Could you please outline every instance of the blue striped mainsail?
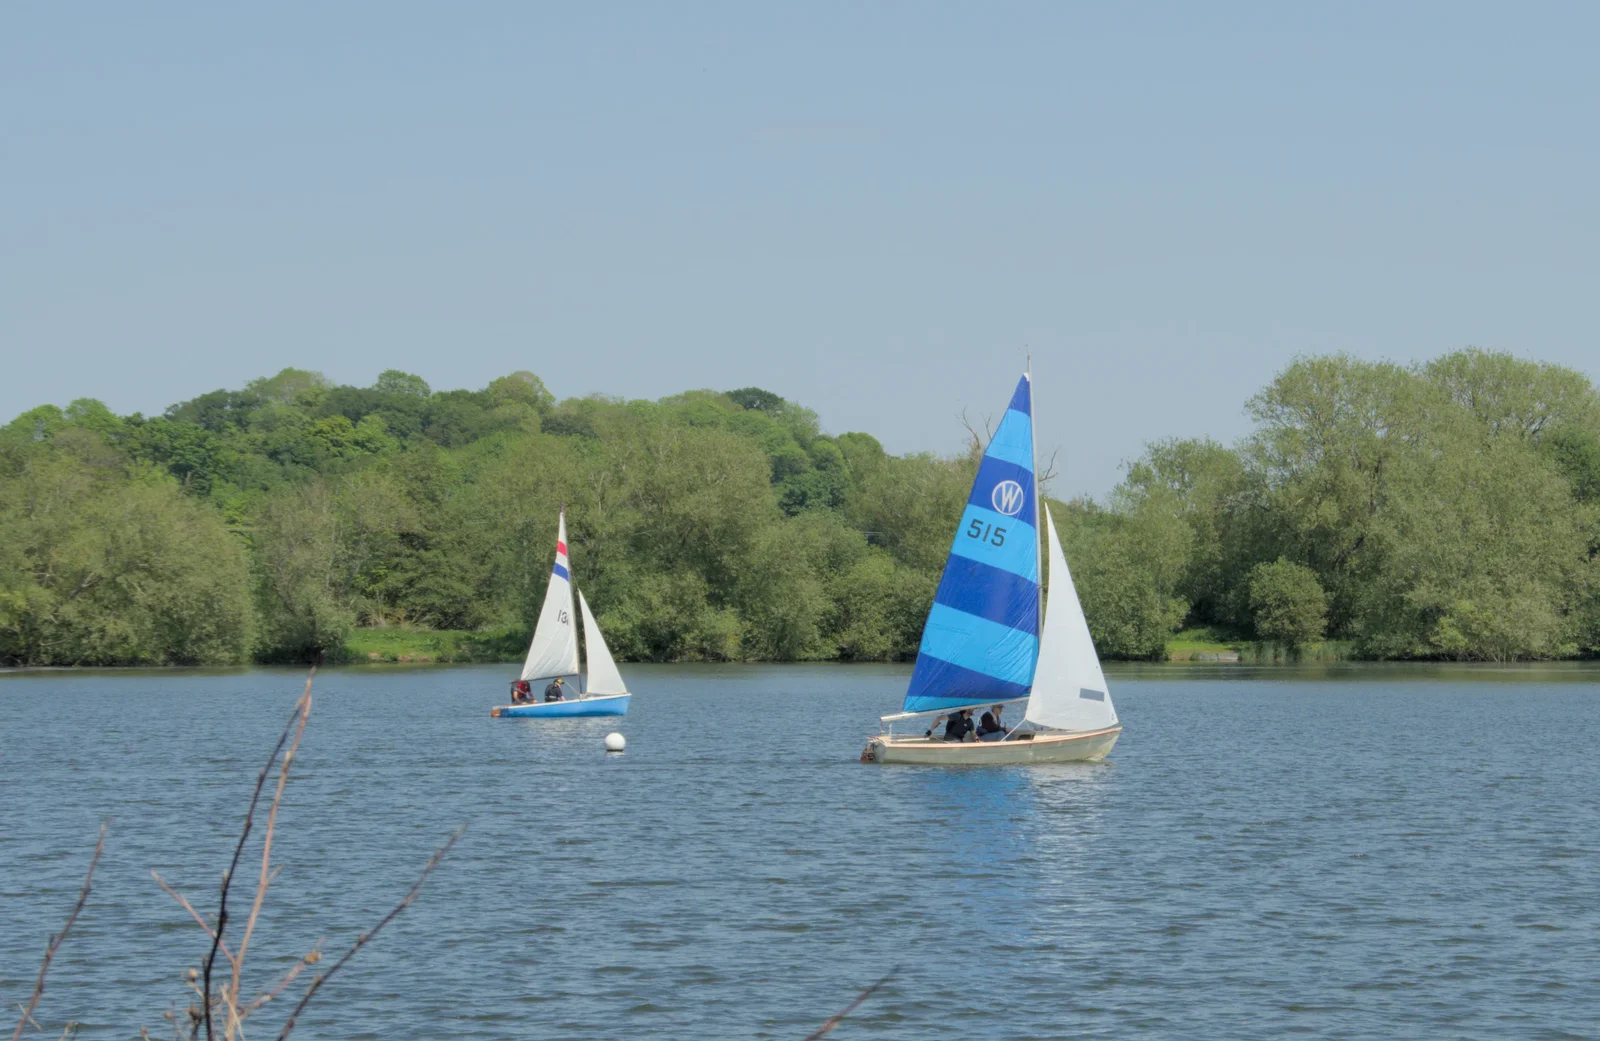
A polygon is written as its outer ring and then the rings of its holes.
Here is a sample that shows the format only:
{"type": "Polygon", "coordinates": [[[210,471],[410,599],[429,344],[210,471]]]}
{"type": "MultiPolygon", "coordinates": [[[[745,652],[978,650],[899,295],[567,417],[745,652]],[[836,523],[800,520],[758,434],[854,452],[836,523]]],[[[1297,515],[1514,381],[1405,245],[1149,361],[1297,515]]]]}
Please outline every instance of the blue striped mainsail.
{"type": "Polygon", "coordinates": [[[983,456],[928,618],[904,706],[906,712],[935,711],[1027,696],[1033,681],[1039,642],[1039,542],[1037,529],[1030,377],[1025,375],[1019,382],[1008,409],[983,456]]]}

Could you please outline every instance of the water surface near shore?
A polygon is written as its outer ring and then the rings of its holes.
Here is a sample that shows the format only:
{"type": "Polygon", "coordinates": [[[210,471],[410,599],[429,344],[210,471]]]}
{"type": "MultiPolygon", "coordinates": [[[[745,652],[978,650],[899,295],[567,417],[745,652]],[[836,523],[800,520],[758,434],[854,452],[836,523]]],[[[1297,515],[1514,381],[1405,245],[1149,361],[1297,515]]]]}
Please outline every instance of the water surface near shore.
{"type": "MultiPolygon", "coordinates": [[[[326,669],[279,825],[275,859],[283,866],[252,949],[247,993],[269,984],[320,936],[337,952],[400,898],[431,851],[461,822],[471,827],[417,902],[322,991],[296,1038],[802,1038],[864,985],[893,969],[896,978],[831,1037],[1511,1037],[1589,1037],[1600,998],[1600,766],[1600,670],[1582,666],[1120,666],[1109,669],[1126,732],[1109,764],[953,770],[861,766],[855,759],[879,714],[896,710],[908,671],[901,666],[625,666],[636,696],[628,718],[542,722],[490,720],[511,670],[504,666],[326,669]],[[605,756],[600,737],[614,728],[629,738],[625,755],[605,756]]],[[[91,902],[57,960],[38,1017],[53,1038],[67,1018],[83,1022],[80,1038],[130,1038],[184,996],[180,975],[204,953],[205,936],[148,876],[152,868],[210,908],[257,771],[301,685],[294,670],[7,673],[0,688],[0,1000],[24,1001],[45,942],[72,904],[101,817],[115,818],[91,902]]],[[[267,1006],[250,1036],[273,1036],[287,1007],[267,1006]]]]}

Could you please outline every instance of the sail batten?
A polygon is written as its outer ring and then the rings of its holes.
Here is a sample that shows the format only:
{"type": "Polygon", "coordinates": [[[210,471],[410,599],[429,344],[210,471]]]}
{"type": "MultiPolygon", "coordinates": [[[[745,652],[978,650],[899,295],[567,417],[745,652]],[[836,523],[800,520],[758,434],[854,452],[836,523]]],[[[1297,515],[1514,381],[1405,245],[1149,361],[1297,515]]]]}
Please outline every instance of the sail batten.
{"type": "Polygon", "coordinates": [[[986,449],[958,527],[924,632],[903,711],[926,712],[1026,697],[1030,691],[1039,652],[1039,588],[1040,570],[1030,377],[1025,375],[1019,382],[1007,410],[986,449]]]}
{"type": "Polygon", "coordinates": [[[579,674],[577,634],[574,622],[573,592],[571,583],[564,509],[558,523],[557,551],[548,586],[520,678],[527,681],[579,674]]]}

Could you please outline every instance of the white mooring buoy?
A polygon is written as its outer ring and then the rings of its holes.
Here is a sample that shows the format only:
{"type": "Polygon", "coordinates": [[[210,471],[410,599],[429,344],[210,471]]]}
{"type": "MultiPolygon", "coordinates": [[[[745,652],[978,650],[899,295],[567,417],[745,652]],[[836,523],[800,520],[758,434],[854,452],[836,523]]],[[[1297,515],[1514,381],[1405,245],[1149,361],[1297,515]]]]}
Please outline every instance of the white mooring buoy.
{"type": "Polygon", "coordinates": [[[621,752],[625,749],[626,743],[625,738],[619,733],[613,732],[606,735],[604,739],[605,748],[607,752],[621,752]]]}

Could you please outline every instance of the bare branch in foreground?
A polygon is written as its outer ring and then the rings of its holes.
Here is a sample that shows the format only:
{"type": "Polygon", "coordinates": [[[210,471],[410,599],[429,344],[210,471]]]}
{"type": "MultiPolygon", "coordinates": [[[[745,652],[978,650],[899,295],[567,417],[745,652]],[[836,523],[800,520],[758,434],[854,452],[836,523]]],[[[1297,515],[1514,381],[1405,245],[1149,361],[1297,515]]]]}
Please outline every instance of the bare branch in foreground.
{"type": "MultiPolygon", "coordinates": [[[[215,931],[207,921],[199,914],[188,900],[170,886],[156,871],[152,870],[151,874],[161,888],[175,899],[184,909],[188,911],[205,932],[208,937],[215,939],[215,931]]],[[[232,954],[224,943],[220,948],[223,955],[231,960],[232,954]]]]}
{"type": "Polygon", "coordinates": [[[892,968],[890,973],[866,988],[842,1010],[830,1018],[814,1032],[806,1036],[802,1041],[817,1041],[833,1030],[836,1026],[884,985],[890,981],[898,970],[892,968]]]}
{"type": "Polygon", "coordinates": [[[376,936],[378,932],[410,905],[416,898],[424,882],[456,843],[467,828],[464,824],[447,841],[426,864],[421,874],[403,899],[375,925],[367,932],[360,935],[352,946],[325,972],[315,976],[300,1001],[293,1010],[278,1037],[278,1041],[285,1041],[294,1028],[298,1017],[324,983],[350,960],[360,948],[376,936]]]}
{"type": "MultiPolygon", "coordinates": [[[[253,825],[254,814],[267,778],[297,723],[303,727],[303,717],[309,707],[310,689],[316,670],[314,665],[308,673],[305,691],[297,703],[269,757],[259,773],[248,808],[243,829],[228,869],[222,880],[212,946],[203,964],[202,1011],[207,1041],[214,1041],[212,1017],[211,982],[213,967],[227,923],[227,900],[229,889],[253,825]]],[[[197,1025],[190,1038],[197,1036],[197,1025]]]]}
{"type": "Polygon", "coordinates": [[[301,711],[293,739],[281,758],[278,780],[268,814],[262,845],[261,866],[256,893],[235,955],[230,956],[231,974],[229,982],[223,985],[223,997],[233,1015],[224,1031],[226,1041],[231,1041],[240,1030],[241,1017],[238,1011],[242,981],[243,963],[262,908],[266,893],[277,873],[271,865],[271,854],[277,816],[283,797],[289,772],[305,729],[311,707],[311,680],[315,673],[313,669],[301,700],[301,711]]]}
{"type": "Polygon", "coordinates": [[[32,991],[31,996],[14,1031],[12,1041],[19,1041],[25,1026],[32,1020],[32,1014],[41,999],[48,970],[55,954],[75,923],[88,898],[95,869],[102,854],[110,819],[101,824],[97,843],[78,898],[61,931],[50,938],[38,978],[32,991]]]}
{"type": "Polygon", "coordinates": [[[264,1004],[272,1000],[293,982],[306,966],[316,964],[323,957],[320,949],[325,938],[319,938],[308,953],[299,960],[286,974],[275,987],[255,998],[243,1011],[243,1015],[247,1016],[257,1010],[264,1004]]]}

